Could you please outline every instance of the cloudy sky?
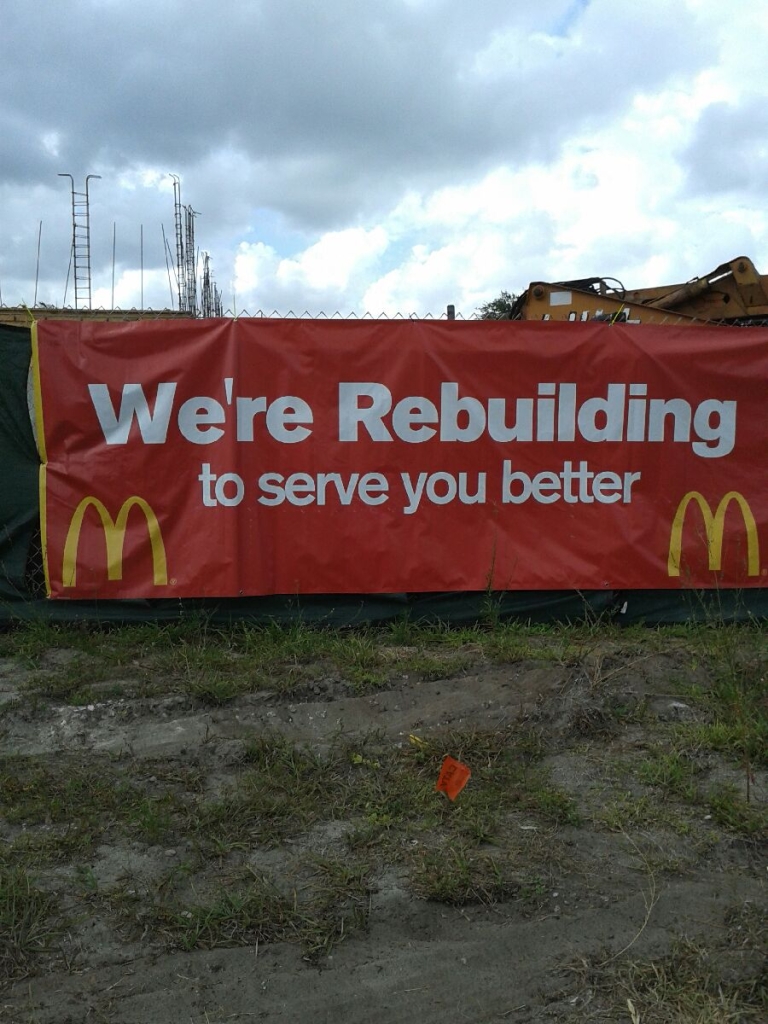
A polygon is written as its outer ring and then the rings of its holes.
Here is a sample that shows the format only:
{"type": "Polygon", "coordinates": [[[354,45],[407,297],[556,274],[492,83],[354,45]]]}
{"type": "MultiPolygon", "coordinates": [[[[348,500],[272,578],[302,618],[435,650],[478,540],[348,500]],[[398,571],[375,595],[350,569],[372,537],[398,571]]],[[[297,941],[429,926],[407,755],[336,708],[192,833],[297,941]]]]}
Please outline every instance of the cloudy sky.
{"type": "Polygon", "coordinates": [[[768,4],[724,4],[719,0],[234,0],[7,0],[3,7],[3,56],[0,69],[0,302],[75,302],[70,266],[71,214],[68,172],[80,188],[91,173],[91,231],[93,306],[139,306],[163,308],[177,301],[162,230],[175,253],[172,172],[181,178],[182,201],[197,210],[196,245],[209,253],[226,310],[438,315],[452,302],[465,317],[503,289],[518,293],[531,281],[603,275],[619,278],[628,287],[687,280],[743,253],[768,274],[768,4]]]}

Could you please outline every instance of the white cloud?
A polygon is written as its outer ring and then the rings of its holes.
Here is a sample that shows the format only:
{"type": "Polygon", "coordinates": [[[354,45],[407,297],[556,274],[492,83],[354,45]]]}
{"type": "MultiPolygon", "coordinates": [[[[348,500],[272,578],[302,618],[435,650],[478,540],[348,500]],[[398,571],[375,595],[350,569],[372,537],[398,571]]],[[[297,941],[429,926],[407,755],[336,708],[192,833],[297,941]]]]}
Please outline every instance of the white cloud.
{"type": "Polygon", "coordinates": [[[291,307],[300,305],[304,310],[308,305],[319,311],[330,305],[336,311],[341,300],[350,295],[355,282],[361,281],[366,271],[387,249],[388,236],[382,225],[370,229],[356,228],[323,234],[318,241],[291,257],[280,257],[273,247],[260,243],[241,243],[235,261],[234,289],[238,297],[238,305],[255,310],[263,307],[263,296],[269,289],[291,307]]]}
{"type": "Polygon", "coordinates": [[[174,300],[169,285],[167,274],[161,271],[155,270],[143,273],[139,270],[116,270],[114,292],[110,284],[92,289],[92,304],[94,308],[111,308],[124,309],[141,308],[140,302],[142,293],[145,298],[144,306],[155,309],[173,308],[174,300]],[[154,303],[147,300],[151,296],[155,298],[154,303]]]}
{"type": "Polygon", "coordinates": [[[612,275],[633,286],[687,279],[743,252],[768,273],[768,151],[764,54],[768,45],[768,7],[724,7],[714,0],[644,0],[544,0],[536,6],[489,0],[459,6],[444,0],[399,0],[373,7],[350,0],[330,0],[310,8],[298,0],[264,0],[250,6],[222,0],[213,20],[201,0],[161,5],[123,0],[42,0],[31,8],[14,7],[5,22],[0,167],[0,290],[5,303],[33,296],[60,303],[66,282],[71,229],[68,191],[58,172],[102,174],[92,190],[92,249],[94,305],[111,301],[113,224],[117,240],[115,302],[130,307],[143,300],[154,308],[166,306],[173,292],[174,230],[171,171],[182,177],[183,200],[202,212],[196,222],[197,246],[210,252],[226,306],[267,311],[441,313],[451,301],[466,315],[504,288],[517,292],[531,280],[612,275]],[[49,54],[45,76],[28,77],[25,55],[32,43],[49,54]],[[84,62],[78,26],[92,6],[95,12],[84,62]],[[35,281],[38,224],[43,221],[40,277],[35,281]],[[190,81],[185,56],[196,53],[195,78],[190,81]]]}
{"type": "Polygon", "coordinates": [[[378,255],[386,249],[388,242],[386,232],[380,225],[369,230],[355,228],[324,234],[318,242],[308,248],[295,260],[282,260],[277,272],[280,279],[293,284],[301,282],[312,292],[324,292],[334,289],[340,292],[346,291],[353,275],[358,274],[378,255]]]}

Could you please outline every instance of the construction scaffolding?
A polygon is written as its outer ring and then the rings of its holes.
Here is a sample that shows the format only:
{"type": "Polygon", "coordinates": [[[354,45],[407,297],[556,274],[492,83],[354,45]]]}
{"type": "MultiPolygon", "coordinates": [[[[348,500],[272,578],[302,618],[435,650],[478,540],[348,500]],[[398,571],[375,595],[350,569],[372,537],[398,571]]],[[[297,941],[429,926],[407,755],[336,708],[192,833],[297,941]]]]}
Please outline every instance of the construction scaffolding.
{"type": "MultiPolygon", "coordinates": [[[[91,268],[89,183],[91,179],[99,179],[100,175],[90,174],[86,177],[84,191],[76,191],[73,175],[60,172],[59,176],[70,178],[72,217],[72,239],[70,267],[73,271],[75,309],[91,308],[91,268]]],[[[69,279],[68,273],[64,304],[66,306],[66,291],[69,279]]]]}
{"type": "Polygon", "coordinates": [[[221,294],[213,281],[210,254],[197,252],[195,237],[195,218],[199,215],[191,206],[182,204],[180,179],[178,175],[170,174],[173,180],[175,237],[176,245],[176,271],[178,302],[179,311],[191,317],[208,317],[221,316],[223,312],[221,294]],[[202,257],[202,281],[198,284],[198,269],[202,257]]]}
{"type": "Polygon", "coordinates": [[[224,316],[222,296],[220,291],[216,285],[211,272],[211,259],[209,253],[203,253],[203,269],[201,293],[201,316],[205,318],[214,317],[224,316]]]}

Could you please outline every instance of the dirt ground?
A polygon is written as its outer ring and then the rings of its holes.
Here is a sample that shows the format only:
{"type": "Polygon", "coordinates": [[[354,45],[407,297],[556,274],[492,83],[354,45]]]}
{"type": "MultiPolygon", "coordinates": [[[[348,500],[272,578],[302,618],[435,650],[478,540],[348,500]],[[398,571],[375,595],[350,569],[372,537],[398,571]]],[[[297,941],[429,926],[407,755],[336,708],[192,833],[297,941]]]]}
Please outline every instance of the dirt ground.
{"type": "Polygon", "coordinates": [[[206,664],[195,665],[194,682],[159,667],[146,644],[93,670],[95,648],[74,647],[70,639],[30,652],[8,641],[0,658],[0,757],[3,783],[0,864],[4,866],[5,987],[0,990],[0,1019],[11,1024],[98,1022],[124,1024],[220,1024],[231,1021],[393,1024],[397,1022],[689,1022],[768,1021],[766,958],[768,778],[762,732],[742,743],[729,680],[765,703],[765,644],[759,632],[750,633],[746,647],[670,632],[536,635],[520,630],[501,653],[465,638],[449,650],[428,639],[368,646],[368,669],[350,671],[326,652],[287,657],[242,691],[223,685],[249,659],[248,649],[227,648],[227,671],[215,664],[220,688],[204,686],[206,664]],[[468,765],[473,777],[453,804],[433,787],[446,753],[468,765]]]}

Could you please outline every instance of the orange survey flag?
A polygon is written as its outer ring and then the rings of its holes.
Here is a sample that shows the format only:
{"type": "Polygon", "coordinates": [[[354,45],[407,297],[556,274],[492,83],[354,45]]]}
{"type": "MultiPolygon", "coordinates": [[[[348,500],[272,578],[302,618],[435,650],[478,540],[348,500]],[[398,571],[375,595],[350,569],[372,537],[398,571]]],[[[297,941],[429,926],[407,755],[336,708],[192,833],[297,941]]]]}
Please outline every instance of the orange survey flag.
{"type": "Polygon", "coordinates": [[[450,756],[446,756],[443,761],[435,788],[438,791],[444,792],[450,800],[454,801],[471,777],[471,771],[467,766],[450,756]]]}

